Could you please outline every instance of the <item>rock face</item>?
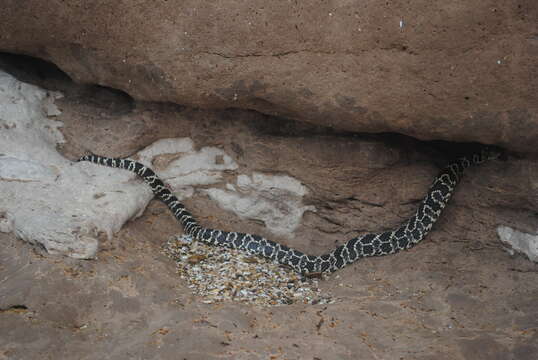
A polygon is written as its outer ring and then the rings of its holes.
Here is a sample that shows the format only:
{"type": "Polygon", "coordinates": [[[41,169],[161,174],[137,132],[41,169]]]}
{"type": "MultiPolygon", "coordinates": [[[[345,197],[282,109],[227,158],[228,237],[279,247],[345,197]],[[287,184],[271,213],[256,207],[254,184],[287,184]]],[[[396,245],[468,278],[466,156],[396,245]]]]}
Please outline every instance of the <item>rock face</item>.
{"type": "Polygon", "coordinates": [[[499,226],[497,230],[500,240],[511,247],[507,250],[513,253],[516,251],[525,254],[531,261],[538,262],[538,233],[530,234],[524,233],[506,226],[499,226]]]}
{"type": "MultiPolygon", "coordinates": [[[[99,232],[116,233],[128,219],[141,213],[152,196],[147,186],[129,172],[85,163],[69,162],[88,152],[116,157],[137,156],[140,161],[154,168],[205,227],[259,234],[312,254],[325,253],[344,241],[361,233],[387,230],[397,226],[413,213],[438,171],[432,162],[437,150],[414,140],[397,136],[357,136],[264,116],[256,112],[190,110],[162,104],[137,103],[130,107],[131,99],[111,95],[109,89],[95,89],[81,96],[80,86],[69,83],[61,87],[66,97],[54,100],[61,113],[52,103],[53,94],[2,75],[0,113],[0,231],[13,232],[29,242],[41,244],[50,252],[85,258],[94,256],[98,250],[99,232]],[[43,113],[53,116],[55,121],[44,117],[43,113]]],[[[507,162],[494,161],[469,170],[431,236],[432,240],[473,239],[478,245],[496,243],[496,228],[501,225],[531,234],[536,230],[538,202],[538,167],[536,161],[510,158],[507,162]]],[[[155,229],[155,235],[162,243],[169,235],[161,229],[155,229]]],[[[174,221],[173,234],[181,233],[181,227],[174,221]]],[[[167,209],[162,216],[172,217],[167,209]]],[[[440,166],[447,160],[439,159],[440,166]]]]}
{"type": "MultiPolygon", "coordinates": [[[[55,146],[66,141],[59,129],[63,123],[45,117],[61,115],[52,100],[62,96],[19,81],[4,72],[0,73],[0,208],[0,232],[13,232],[28,242],[41,245],[48,253],[60,253],[78,258],[94,258],[98,250],[98,232],[104,232],[110,237],[122,227],[125,222],[134,216],[141,214],[152,197],[148,187],[141,183],[125,183],[126,179],[135,178],[134,174],[119,170],[96,166],[88,163],[72,163],[57,152],[55,146]]],[[[209,186],[205,191],[219,206],[243,218],[261,221],[266,225],[269,231],[284,236],[290,236],[299,225],[304,212],[315,208],[302,205],[302,199],[307,192],[306,188],[298,181],[288,176],[274,176],[255,173],[251,178],[245,174],[237,176],[236,187],[229,183],[226,190],[209,186]]],[[[224,185],[224,172],[238,169],[237,163],[222,150],[214,147],[204,147],[197,151],[192,140],[188,138],[170,138],[157,141],[138,153],[139,161],[156,169],[159,174],[178,194],[181,200],[193,196],[195,186],[207,186],[224,185]]]]}
{"type": "Polygon", "coordinates": [[[0,50],[31,55],[51,61],[79,82],[94,83],[120,89],[139,99],[165,101],[205,108],[244,108],[300,120],[338,129],[362,132],[397,132],[423,139],[438,139],[494,143],[516,151],[535,152],[538,135],[537,75],[536,62],[538,47],[537,8],[532,0],[496,2],[442,1],[386,2],[368,1],[282,3],[259,0],[244,2],[219,1],[208,4],[195,1],[175,2],[133,1],[65,2],[28,0],[22,7],[19,1],[4,1],[0,16],[0,50]]]}
{"type": "Polygon", "coordinates": [[[20,82],[3,73],[0,82],[0,358],[22,359],[43,357],[77,359],[86,354],[93,358],[186,358],[190,359],[257,358],[357,359],[358,354],[372,354],[370,358],[471,359],[536,359],[538,264],[502,251],[497,235],[512,246],[535,251],[538,202],[538,161],[508,156],[508,161],[492,161],[468,170],[445,211],[426,240],[414,248],[390,257],[366,258],[319,282],[321,290],[337,301],[331,304],[282,306],[267,308],[231,301],[210,305],[175,274],[178,269],[159,252],[168,237],[181,233],[181,227],[161,202],[151,202],[141,218],[121,226],[131,216],[137,216],[151,197],[148,188],[127,171],[68,161],[90,151],[109,156],[138,156],[139,160],[152,166],[182,196],[182,200],[203,226],[256,233],[317,255],[358,233],[388,229],[400,223],[413,212],[435,175],[446,159],[434,145],[395,135],[353,135],[240,110],[213,111],[183,108],[167,104],[137,103],[108,89],[55,83],[44,75],[44,84],[61,90],[65,97],[20,82]],[[6,231],[42,245],[49,251],[79,258],[98,250],[95,261],[41,256],[6,231]],[[80,233],[114,232],[121,227],[115,236],[80,238],[80,233]]]}
{"type": "Polygon", "coordinates": [[[60,115],[52,100],[60,95],[18,81],[4,72],[0,72],[0,194],[0,232],[13,232],[19,237],[33,244],[38,244],[49,253],[59,253],[78,258],[93,258],[98,250],[98,232],[104,232],[110,236],[119,230],[126,221],[141,212],[153,196],[142,184],[121,184],[130,176],[116,172],[112,174],[109,169],[95,169],[82,164],[76,166],[57,152],[56,146],[65,141],[59,129],[62,123],[46,117],[60,115]],[[134,190],[125,192],[121,188],[134,190]]]}

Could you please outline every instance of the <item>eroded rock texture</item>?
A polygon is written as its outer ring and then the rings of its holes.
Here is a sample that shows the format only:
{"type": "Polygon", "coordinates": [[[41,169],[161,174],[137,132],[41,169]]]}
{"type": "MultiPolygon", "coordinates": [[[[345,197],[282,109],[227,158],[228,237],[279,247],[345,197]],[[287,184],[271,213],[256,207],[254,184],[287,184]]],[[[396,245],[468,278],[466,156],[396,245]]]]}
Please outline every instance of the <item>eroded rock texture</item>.
{"type": "Polygon", "coordinates": [[[98,233],[103,232],[109,236],[118,231],[125,222],[142,211],[153,196],[142,184],[124,183],[129,178],[128,174],[113,173],[108,169],[92,168],[82,164],[77,165],[62,156],[55,148],[66,141],[59,129],[63,124],[53,119],[61,113],[54,104],[54,99],[62,96],[17,80],[0,70],[0,232],[13,232],[21,239],[40,246],[49,253],[66,255],[77,258],[93,258],[99,249],[98,233]]]}
{"type": "MultiPolygon", "coordinates": [[[[139,180],[124,182],[136,176],[121,170],[105,168],[90,164],[70,164],[68,160],[90,152],[116,157],[137,156],[143,162],[153,167],[176,192],[202,224],[209,227],[260,234],[313,254],[325,253],[338,244],[361,233],[381,231],[396,227],[411,215],[438,171],[450,157],[433,144],[426,144],[400,136],[365,136],[333,131],[245,111],[212,111],[185,109],[167,105],[135,103],[106,89],[88,89],[68,83],[58,86],[67,96],[55,101],[60,110],[54,117],[63,123],[62,132],[66,142],[61,147],[62,157],[50,142],[47,149],[59,163],[43,157],[44,153],[13,137],[13,129],[2,129],[2,135],[18,147],[3,142],[3,153],[16,158],[27,158],[46,167],[58,167],[61,176],[35,185],[10,181],[13,176],[0,183],[6,190],[18,185],[21,190],[3,198],[9,219],[16,218],[15,214],[35,203],[45,204],[44,211],[35,212],[31,219],[51,219],[59,222],[84,218],[82,210],[87,208],[104,219],[88,222],[100,226],[106,223],[113,226],[106,233],[116,232],[125,220],[142,211],[149,198],[149,189],[139,180]],[[64,167],[71,173],[87,173],[81,183],[76,176],[66,176],[64,167]],[[63,211],[51,212],[45,209],[52,204],[63,211]],[[102,190],[88,183],[107,184],[102,190]],[[126,204],[134,205],[126,213],[122,209],[126,204]],[[62,196],[50,195],[57,189],[62,196]],[[98,174],[111,174],[104,178],[98,174]]],[[[496,227],[507,226],[532,235],[536,231],[538,200],[537,166],[535,160],[510,158],[506,161],[494,161],[469,170],[436,228],[449,229],[433,236],[462,239],[488,243],[497,239],[496,227]]],[[[4,114],[5,123],[14,123],[16,119],[4,114]]],[[[48,236],[61,245],[60,236],[48,236]]],[[[176,223],[175,232],[180,233],[180,226],[176,223]]],[[[18,132],[28,128],[21,125],[18,132]]],[[[26,220],[17,224],[30,224],[26,220]]]]}
{"type": "Polygon", "coordinates": [[[516,151],[536,152],[535,142],[538,137],[536,62],[538,50],[538,8],[533,0],[485,1],[391,1],[303,1],[299,2],[219,1],[209,3],[141,0],[125,2],[111,1],[13,1],[4,1],[0,15],[0,50],[31,55],[52,61],[77,81],[104,85],[122,90],[139,99],[165,101],[206,108],[237,108],[250,109],[340,129],[363,132],[398,132],[418,138],[495,143],[516,151]]]}
{"type": "MultiPolygon", "coordinates": [[[[165,206],[153,200],[140,219],[127,223],[114,237],[100,239],[97,259],[90,261],[42,256],[12,235],[0,233],[0,358],[23,359],[43,357],[83,359],[106,358],[266,359],[270,357],[296,359],[382,359],[534,359],[537,351],[537,264],[504,252],[495,232],[503,225],[535,239],[538,203],[538,163],[529,156],[520,159],[508,154],[508,161],[492,161],[468,171],[434,230],[419,246],[393,256],[364,259],[334,274],[321,284],[338,302],[325,305],[300,305],[264,308],[231,302],[206,306],[176,275],[174,265],[159,252],[167,238],[182,231],[165,206]]],[[[68,191],[77,190],[85,204],[98,203],[92,210],[105,222],[119,226],[122,202],[149,201],[148,188],[125,171],[69,162],[90,151],[109,156],[137,156],[152,165],[178,192],[187,206],[205,226],[257,233],[317,255],[356,234],[395,227],[413,212],[438,170],[459,146],[451,144],[425,143],[404,136],[353,134],[241,110],[212,111],[183,108],[175,105],[137,102],[110,89],[75,85],[45,72],[28,76],[45,87],[63,91],[65,97],[56,100],[53,113],[35,103],[12,97],[1,108],[9,109],[12,103],[41,115],[26,131],[41,130],[46,134],[62,131],[64,142],[35,143],[34,151],[21,151],[30,141],[14,141],[14,114],[0,113],[0,153],[27,159],[62,176],[50,178],[46,188],[32,188],[35,200],[44,206],[59,205],[58,219],[65,220],[72,215],[68,191]],[[287,234],[274,228],[266,215],[287,213],[300,218],[287,234]],[[227,198],[256,209],[265,203],[276,205],[254,214],[221,202],[227,198]],[[106,186],[106,196],[97,195],[92,181],[106,186]],[[86,173],[81,183],[65,169],[86,173]],[[52,189],[66,196],[52,199],[52,189]],[[55,122],[43,118],[42,112],[54,116],[55,122]],[[108,201],[110,213],[101,210],[108,201]]],[[[12,211],[33,210],[27,201],[5,205],[15,183],[13,173],[8,179],[0,179],[0,206],[12,211]]],[[[14,230],[4,212],[0,210],[0,231],[14,230]]],[[[35,208],[34,218],[46,220],[51,211],[35,208]]],[[[31,87],[38,95],[45,91],[31,87]]]]}
{"type": "MultiPolygon", "coordinates": [[[[71,162],[58,153],[56,147],[66,141],[59,129],[64,123],[50,119],[61,114],[53,101],[62,95],[17,80],[0,70],[0,197],[0,232],[13,232],[26,241],[42,246],[48,253],[59,253],[78,258],[94,258],[98,249],[97,233],[104,232],[110,238],[126,221],[142,212],[151,198],[149,186],[125,181],[136,177],[133,173],[89,164],[71,162]]],[[[191,138],[170,138],[158,140],[135,155],[139,161],[154,168],[160,176],[178,195],[181,200],[193,196],[197,187],[208,187],[203,190],[222,208],[230,211],[243,218],[260,221],[273,233],[290,237],[299,225],[306,210],[315,210],[314,206],[302,206],[302,200],[309,190],[293,177],[256,173],[250,177],[237,171],[239,165],[220,148],[206,146],[197,151],[191,138]],[[233,172],[237,174],[234,184],[225,182],[225,172],[233,172]]]]}

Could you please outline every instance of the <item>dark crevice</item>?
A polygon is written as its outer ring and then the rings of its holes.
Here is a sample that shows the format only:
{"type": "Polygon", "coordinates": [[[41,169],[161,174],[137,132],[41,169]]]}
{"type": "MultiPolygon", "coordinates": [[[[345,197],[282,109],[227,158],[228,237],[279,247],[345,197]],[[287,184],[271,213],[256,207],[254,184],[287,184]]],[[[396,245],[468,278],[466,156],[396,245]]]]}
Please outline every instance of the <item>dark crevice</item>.
{"type": "Polygon", "coordinates": [[[9,308],[11,309],[23,309],[27,310],[29,308],[25,305],[14,305],[9,308]]]}
{"type": "Polygon", "coordinates": [[[58,91],[62,91],[64,86],[61,84],[71,83],[73,82],[71,78],[57,66],[54,63],[30,56],[0,52],[0,69],[12,75],[21,81],[39,86],[46,89],[58,91]]]}
{"type": "Polygon", "coordinates": [[[59,67],[52,63],[35,57],[0,52],[0,69],[10,74],[19,80],[23,82],[35,85],[48,90],[59,91],[69,96],[75,101],[82,98],[86,102],[90,101],[90,105],[100,108],[106,113],[117,115],[128,113],[134,108],[135,104],[134,99],[126,93],[120,90],[100,85],[92,84],[79,84],[73,81],[69,75],[62,71],[59,67]]]}
{"type": "MultiPolygon", "coordinates": [[[[355,132],[342,130],[334,128],[281,117],[264,114],[266,121],[258,121],[251,124],[254,132],[260,135],[281,138],[321,137],[325,136],[363,140],[391,145],[401,149],[416,150],[434,160],[439,167],[444,166],[448,160],[475,152],[485,145],[474,142],[457,142],[441,140],[420,140],[404,134],[389,132],[373,133],[355,132]]],[[[507,155],[505,151],[501,151],[502,154],[507,155]]],[[[504,155],[503,159],[507,159],[504,155]]]]}
{"type": "Polygon", "coordinates": [[[126,93],[120,90],[100,85],[86,85],[81,92],[77,94],[77,98],[83,99],[85,103],[99,109],[102,109],[104,112],[114,116],[126,114],[130,113],[136,106],[134,99],[126,93]]]}
{"type": "Polygon", "coordinates": [[[376,203],[360,199],[354,196],[350,196],[352,197],[349,197],[345,200],[352,202],[357,202],[363,205],[374,207],[384,207],[385,205],[385,203],[376,203]]]}
{"type": "Polygon", "coordinates": [[[15,313],[20,312],[24,312],[28,311],[28,307],[26,305],[22,304],[16,304],[18,305],[13,305],[6,308],[0,308],[0,313],[14,312],[15,313]]]}

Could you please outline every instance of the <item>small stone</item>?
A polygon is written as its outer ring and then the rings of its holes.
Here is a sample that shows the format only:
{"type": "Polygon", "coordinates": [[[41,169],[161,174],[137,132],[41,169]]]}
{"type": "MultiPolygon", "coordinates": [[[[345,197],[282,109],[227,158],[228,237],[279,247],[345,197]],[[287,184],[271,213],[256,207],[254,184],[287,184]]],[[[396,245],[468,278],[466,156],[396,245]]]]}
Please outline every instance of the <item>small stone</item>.
{"type": "Polygon", "coordinates": [[[206,256],[204,255],[196,254],[191,256],[190,256],[187,260],[189,264],[196,264],[205,259],[206,259],[206,256]]]}

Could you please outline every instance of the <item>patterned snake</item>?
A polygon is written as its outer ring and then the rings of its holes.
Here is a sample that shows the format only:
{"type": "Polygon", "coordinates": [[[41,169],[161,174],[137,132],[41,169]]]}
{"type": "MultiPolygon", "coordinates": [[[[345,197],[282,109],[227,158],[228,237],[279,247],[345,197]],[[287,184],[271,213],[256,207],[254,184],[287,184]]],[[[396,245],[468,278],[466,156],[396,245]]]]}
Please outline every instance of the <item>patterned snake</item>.
{"type": "Polygon", "coordinates": [[[369,233],[355,237],[326,254],[319,256],[308,255],[302,252],[254,234],[224,231],[202,227],[185,207],[171,192],[153,170],[136,161],[126,159],[110,158],[94,155],[86,155],[78,160],[129,170],[137,174],[150,186],[156,198],[165,203],[183,227],[186,234],[201,242],[245,251],[251,254],[262,256],[289,266],[299,273],[306,274],[332,272],[354,262],[363,257],[388,255],[410,248],[425,238],[440,215],[453,193],[466,167],[499,157],[500,153],[489,147],[484,147],[480,151],[465,157],[461,157],[448,164],[435,179],[426,196],[421,202],[413,216],[394,230],[378,233],[369,233]]]}

